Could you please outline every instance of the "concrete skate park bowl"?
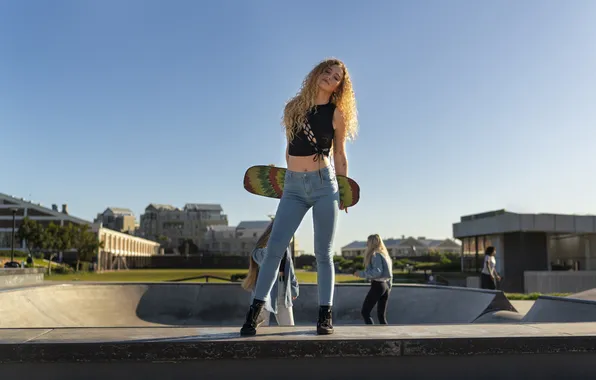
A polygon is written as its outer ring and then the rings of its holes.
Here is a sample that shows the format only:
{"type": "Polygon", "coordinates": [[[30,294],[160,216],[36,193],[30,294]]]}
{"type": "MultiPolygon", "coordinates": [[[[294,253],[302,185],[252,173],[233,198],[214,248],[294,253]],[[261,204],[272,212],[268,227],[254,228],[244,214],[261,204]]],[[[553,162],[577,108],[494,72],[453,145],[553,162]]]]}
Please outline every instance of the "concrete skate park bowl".
{"type": "MultiPolygon", "coordinates": [[[[170,326],[241,326],[250,300],[250,295],[237,284],[106,283],[77,283],[39,286],[0,291],[0,327],[44,328],[67,327],[132,327],[165,325],[170,326]]],[[[483,315],[498,311],[517,312],[502,292],[439,286],[411,285],[394,285],[387,313],[389,324],[436,324],[471,323],[483,315]]],[[[363,325],[360,309],[370,286],[361,284],[347,285],[342,284],[335,287],[334,325],[363,325]]],[[[310,325],[317,322],[317,285],[304,284],[300,286],[300,295],[294,303],[294,316],[297,325],[310,325]]]]}
{"type": "Polygon", "coordinates": [[[359,313],[368,285],[336,285],[334,313],[335,334],[327,336],[315,335],[317,289],[315,285],[300,285],[300,296],[295,304],[296,327],[262,327],[256,337],[240,337],[238,332],[251,296],[236,284],[120,283],[71,283],[34,286],[0,291],[0,369],[3,379],[100,379],[125,377],[129,380],[209,377],[214,378],[240,378],[258,373],[259,379],[278,379],[281,373],[285,379],[326,378],[358,379],[373,377],[431,379],[443,378],[476,379],[479,375],[488,379],[535,377],[550,379],[570,377],[576,379],[593,378],[593,363],[596,358],[596,327],[587,311],[582,312],[577,323],[544,323],[553,319],[561,322],[574,311],[553,312],[562,308],[555,305],[592,305],[591,299],[562,299],[540,298],[525,316],[520,315],[501,292],[437,286],[397,285],[393,287],[388,314],[390,326],[364,326],[359,313]],[[495,318],[499,312],[508,317],[495,318]],[[480,323],[484,318],[492,323],[480,323]]]}
{"type": "Polygon", "coordinates": [[[474,323],[565,323],[592,322],[596,322],[596,288],[579,293],[573,294],[567,297],[539,296],[525,315],[505,310],[498,310],[485,313],[475,320],[474,323]]]}

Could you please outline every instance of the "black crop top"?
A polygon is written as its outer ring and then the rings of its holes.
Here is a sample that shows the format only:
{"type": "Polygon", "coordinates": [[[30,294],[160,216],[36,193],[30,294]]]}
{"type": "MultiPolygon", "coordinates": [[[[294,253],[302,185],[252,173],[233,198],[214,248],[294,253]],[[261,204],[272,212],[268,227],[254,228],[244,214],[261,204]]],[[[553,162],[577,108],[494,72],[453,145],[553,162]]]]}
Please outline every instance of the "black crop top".
{"type": "Polygon", "coordinates": [[[306,156],[315,155],[314,160],[316,161],[322,155],[329,156],[334,136],[333,119],[334,112],[336,107],[332,102],[322,105],[316,105],[315,108],[308,113],[307,118],[308,123],[302,127],[289,144],[288,154],[292,156],[306,156]]]}

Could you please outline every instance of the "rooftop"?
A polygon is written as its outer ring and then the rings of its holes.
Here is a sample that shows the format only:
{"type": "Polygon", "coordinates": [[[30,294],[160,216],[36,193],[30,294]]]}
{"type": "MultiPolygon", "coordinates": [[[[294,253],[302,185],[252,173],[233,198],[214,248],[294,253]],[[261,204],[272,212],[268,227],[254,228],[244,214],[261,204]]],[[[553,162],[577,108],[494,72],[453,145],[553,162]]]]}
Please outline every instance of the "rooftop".
{"type": "Polygon", "coordinates": [[[177,208],[171,205],[167,204],[160,204],[152,203],[147,206],[146,210],[150,208],[153,208],[157,210],[167,210],[172,211],[177,210],[177,208]]]}
{"type": "Polygon", "coordinates": [[[79,224],[87,224],[91,226],[92,222],[58,211],[52,209],[44,206],[40,203],[36,203],[32,201],[23,198],[19,198],[6,194],[0,193],[0,199],[3,199],[15,204],[18,209],[18,207],[36,209],[46,214],[55,216],[58,219],[67,220],[79,224]]]}
{"type": "Polygon", "coordinates": [[[128,208],[113,207],[109,207],[105,210],[107,211],[110,210],[113,214],[118,215],[134,215],[133,211],[132,210],[128,208]]]}
{"type": "Polygon", "coordinates": [[[453,236],[458,239],[468,237],[516,232],[536,232],[568,234],[592,234],[596,233],[596,216],[592,215],[560,214],[545,213],[527,214],[510,212],[502,209],[472,215],[462,216],[459,222],[453,223],[453,236]]]}
{"type": "Polygon", "coordinates": [[[237,228],[240,229],[266,229],[271,222],[269,221],[243,221],[238,224],[237,228]]]}
{"type": "Polygon", "coordinates": [[[187,203],[184,207],[185,212],[186,211],[212,211],[219,212],[223,211],[222,206],[219,204],[209,204],[191,203],[187,203]]]}

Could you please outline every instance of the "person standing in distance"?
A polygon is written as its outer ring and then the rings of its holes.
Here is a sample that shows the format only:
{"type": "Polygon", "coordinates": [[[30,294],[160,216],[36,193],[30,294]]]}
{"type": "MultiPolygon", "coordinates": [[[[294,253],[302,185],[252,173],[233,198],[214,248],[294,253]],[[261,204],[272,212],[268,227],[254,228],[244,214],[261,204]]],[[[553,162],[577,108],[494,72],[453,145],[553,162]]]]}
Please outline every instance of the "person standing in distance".
{"type": "Polygon", "coordinates": [[[370,289],[362,305],[361,314],[366,324],[373,324],[373,320],[371,316],[371,312],[375,305],[377,306],[377,313],[380,324],[388,324],[386,316],[387,307],[392,286],[393,276],[392,260],[382,239],[379,234],[371,234],[367,240],[367,247],[364,259],[365,270],[355,272],[354,275],[358,277],[367,279],[371,281],[370,289]]]}
{"type": "Polygon", "coordinates": [[[496,270],[496,249],[492,246],[488,246],[485,251],[485,255],[483,264],[483,268],[481,272],[481,288],[484,289],[496,290],[497,282],[501,280],[500,276],[496,270]]]}

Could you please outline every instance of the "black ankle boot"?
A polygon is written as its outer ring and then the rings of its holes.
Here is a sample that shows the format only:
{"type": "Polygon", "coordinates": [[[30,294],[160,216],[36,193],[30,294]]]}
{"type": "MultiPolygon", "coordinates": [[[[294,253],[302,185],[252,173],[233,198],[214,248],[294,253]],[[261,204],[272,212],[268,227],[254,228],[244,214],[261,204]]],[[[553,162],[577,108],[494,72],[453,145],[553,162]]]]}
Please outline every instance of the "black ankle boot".
{"type": "Polygon", "coordinates": [[[240,331],[241,336],[252,336],[256,335],[257,324],[257,320],[262,310],[264,303],[264,301],[257,300],[255,299],[249,309],[247,313],[245,322],[240,331]]]}
{"type": "Polygon", "coordinates": [[[334,330],[332,324],[332,310],[331,306],[320,306],[319,310],[319,314],[317,326],[317,335],[328,335],[333,334],[334,330]]]}

